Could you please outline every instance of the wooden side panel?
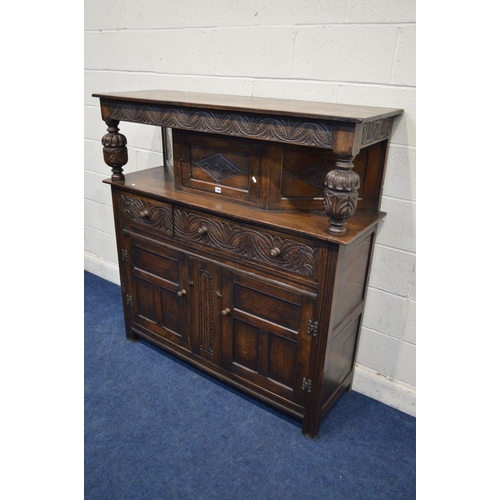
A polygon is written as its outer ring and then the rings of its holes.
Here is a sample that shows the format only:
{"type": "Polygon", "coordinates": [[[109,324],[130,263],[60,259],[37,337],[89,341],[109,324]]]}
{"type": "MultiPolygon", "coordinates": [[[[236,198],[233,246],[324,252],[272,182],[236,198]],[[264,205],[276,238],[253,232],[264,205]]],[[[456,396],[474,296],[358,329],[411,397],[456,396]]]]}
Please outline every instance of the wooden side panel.
{"type": "Polygon", "coordinates": [[[329,402],[329,398],[336,395],[337,391],[342,391],[347,385],[346,377],[350,374],[353,364],[358,332],[360,324],[360,315],[357,315],[339,332],[327,343],[325,358],[325,367],[323,377],[323,387],[321,397],[321,406],[324,408],[329,402]]]}
{"type": "Polygon", "coordinates": [[[340,247],[333,290],[333,297],[328,334],[325,350],[325,357],[322,377],[321,404],[324,413],[351,383],[362,316],[375,233],[372,232],[352,246],[340,247]]]}
{"type": "Polygon", "coordinates": [[[368,277],[367,273],[370,260],[373,237],[373,232],[352,246],[345,247],[341,247],[334,286],[334,293],[330,325],[330,329],[335,328],[343,319],[364,297],[365,289],[368,277]]]}
{"type": "MultiPolygon", "coordinates": [[[[357,210],[361,210],[378,211],[381,203],[381,195],[383,180],[385,173],[386,158],[388,149],[388,141],[386,140],[372,145],[362,150],[358,156],[366,151],[366,165],[365,169],[364,182],[360,191],[360,199],[358,199],[358,206],[357,210]]],[[[358,172],[356,160],[354,170],[358,172]]]]}

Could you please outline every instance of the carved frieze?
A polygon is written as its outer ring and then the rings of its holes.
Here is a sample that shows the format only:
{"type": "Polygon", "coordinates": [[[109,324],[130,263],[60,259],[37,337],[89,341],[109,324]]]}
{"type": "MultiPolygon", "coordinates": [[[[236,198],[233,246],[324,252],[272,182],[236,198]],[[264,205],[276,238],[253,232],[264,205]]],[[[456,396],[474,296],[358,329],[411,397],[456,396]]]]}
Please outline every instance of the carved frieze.
{"type": "Polygon", "coordinates": [[[363,126],[361,142],[362,146],[364,146],[387,139],[390,134],[392,122],[392,118],[386,118],[365,123],[363,126]]]}
{"type": "Polygon", "coordinates": [[[250,113],[243,113],[171,106],[151,105],[145,104],[110,101],[110,115],[114,120],[150,124],[164,127],[221,134],[240,137],[304,145],[332,149],[334,124],[325,120],[313,120],[297,118],[288,118],[250,113]]]}

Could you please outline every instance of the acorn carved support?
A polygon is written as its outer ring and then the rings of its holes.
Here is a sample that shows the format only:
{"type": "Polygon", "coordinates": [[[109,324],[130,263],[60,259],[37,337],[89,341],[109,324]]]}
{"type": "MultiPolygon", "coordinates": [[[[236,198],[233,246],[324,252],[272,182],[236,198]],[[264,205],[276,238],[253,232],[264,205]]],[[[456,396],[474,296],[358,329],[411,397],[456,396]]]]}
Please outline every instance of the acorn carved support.
{"type": "Polygon", "coordinates": [[[344,156],[338,155],[334,169],[328,172],[325,178],[324,205],[324,210],[330,218],[328,232],[335,235],[342,235],[346,233],[346,220],[354,214],[357,205],[358,191],[360,184],[360,178],[358,174],[352,170],[354,156],[344,156]]]}
{"type": "Polygon", "coordinates": [[[104,162],[112,168],[112,181],[124,181],[123,166],[128,162],[128,154],[126,146],[127,142],[126,137],[120,133],[118,127],[119,121],[111,119],[106,120],[108,134],[107,132],[102,139],[104,162]]]}

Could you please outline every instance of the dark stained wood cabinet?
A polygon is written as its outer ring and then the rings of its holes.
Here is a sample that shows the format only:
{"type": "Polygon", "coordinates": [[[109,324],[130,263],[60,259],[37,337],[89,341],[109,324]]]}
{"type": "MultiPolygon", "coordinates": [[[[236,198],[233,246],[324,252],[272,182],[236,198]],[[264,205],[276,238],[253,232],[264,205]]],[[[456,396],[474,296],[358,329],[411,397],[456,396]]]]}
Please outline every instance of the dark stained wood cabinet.
{"type": "Polygon", "coordinates": [[[104,158],[114,174],[106,181],[112,191],[127,339],[144,338],[231,385],[301,420],[305,436],[316,437],[323,417],[345,390],[351,386],[377,224],[386,215],[379,210],[388,144],[394,118],[403,112],[399,110],[176,92],[148,91],[98,95],[108,132],[103,138],[104,158]],[[122,167],[127,163],[126,139],[117,127],[121,120],[172,129],[173,168],[165,165],[124,175],[122,167]]]}

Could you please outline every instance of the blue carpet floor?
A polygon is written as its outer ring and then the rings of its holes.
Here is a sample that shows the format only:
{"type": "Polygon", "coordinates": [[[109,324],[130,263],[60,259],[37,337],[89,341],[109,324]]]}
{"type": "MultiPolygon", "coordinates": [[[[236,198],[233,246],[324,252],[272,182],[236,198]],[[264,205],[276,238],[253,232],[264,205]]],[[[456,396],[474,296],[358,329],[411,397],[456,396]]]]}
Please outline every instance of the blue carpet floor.
{"type": "Polygon", "coordinates": [[[416,419],[356,392],[345,394],[323,422],[318,439],[313,441],[302,436],[300,424],[213,379],[145,342],[130,343],[125,338],[120,291],[119,287],[85,271],[85,500],[144,500],[256,500],[389,499],[402,500],[415,498],[416,481],[415,446],[416,419]]]}

